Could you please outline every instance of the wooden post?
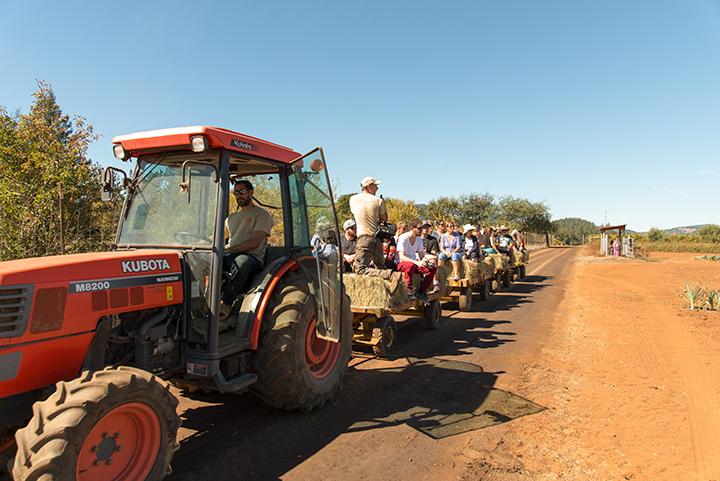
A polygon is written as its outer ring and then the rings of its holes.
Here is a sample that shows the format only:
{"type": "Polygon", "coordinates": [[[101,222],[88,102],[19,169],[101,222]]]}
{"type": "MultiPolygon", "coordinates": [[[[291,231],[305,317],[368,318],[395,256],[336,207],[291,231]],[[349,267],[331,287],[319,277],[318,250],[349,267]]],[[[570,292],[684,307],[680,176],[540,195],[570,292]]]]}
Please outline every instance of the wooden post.
{"type": "Polygon", "coordinates": [[[64,224],[63,201],[63,187],[61,182],[58,186],[58,204],[59,210],[60,232],[60,251],[61,255],[65,255],[65,239],[64,224]]]}

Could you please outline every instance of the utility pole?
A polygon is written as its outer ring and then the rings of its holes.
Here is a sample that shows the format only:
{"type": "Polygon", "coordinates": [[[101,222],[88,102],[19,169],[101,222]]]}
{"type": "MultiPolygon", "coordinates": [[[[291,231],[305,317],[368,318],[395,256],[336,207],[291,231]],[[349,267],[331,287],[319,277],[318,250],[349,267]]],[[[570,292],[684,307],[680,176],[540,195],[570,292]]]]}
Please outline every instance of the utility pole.
{"type": "Polygon", "coordinates": [[[607,226],[608,226],[607,213],[609,211],[605,210],[604,213],[604,224],[602,225],[607,226]]]}
{"type": "Polygon", "coordinates": [[[60,251],[61,255],[65,255],[65,239],[64,224],[63,201],[63,187],[61,182],[58,186],[58,205],[59,209],[60,231],[60,251]]]}

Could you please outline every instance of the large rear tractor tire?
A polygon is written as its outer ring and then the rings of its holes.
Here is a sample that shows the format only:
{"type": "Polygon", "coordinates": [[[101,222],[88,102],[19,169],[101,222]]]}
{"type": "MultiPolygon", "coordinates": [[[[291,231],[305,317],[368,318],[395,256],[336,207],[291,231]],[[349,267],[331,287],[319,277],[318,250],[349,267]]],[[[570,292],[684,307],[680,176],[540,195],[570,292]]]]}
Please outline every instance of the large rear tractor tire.
{"type": "Polygon", "coordinates": [[[317,313],[315,300],[311,296],[306,278],[300,273],[289,275],[282,279],[271,295],[270,303],[261,330],[261,338],[253,363],[258,380],[253,387],[255,392],[263,401],[279,409],[309,411],[322,406],[332,398],[340,387],[351,355],[352,331],[352,315],[349,298],[343,291],[339,342],[335,343],[318,338],[316,334],[317,313]]]}
{"type": "Polygon", "coordinates": [[[81,378],[57,384],[56,390],[47,400],[36,402],[33,407],[33,417],[27,426],[16,433],[17,449],[13,470],[13,479],[25,481],[92,481],[104,479],[118,481],[160,480],[170,473],[170,462],[179,445],[176,438],[180,423],[176,410],[179,401],[170,393],[168,384],[145,371],[128,367],[119,367],[93,372],[84,372],[81,378]]]}

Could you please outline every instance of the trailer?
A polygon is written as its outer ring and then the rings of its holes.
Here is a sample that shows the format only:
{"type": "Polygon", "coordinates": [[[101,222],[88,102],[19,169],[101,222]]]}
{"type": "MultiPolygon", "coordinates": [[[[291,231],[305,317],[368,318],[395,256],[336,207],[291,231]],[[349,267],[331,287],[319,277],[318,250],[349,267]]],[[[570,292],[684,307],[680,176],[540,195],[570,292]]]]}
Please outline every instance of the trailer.
{"type": "MultiPolygon", "coordinates": [[[[458,306],[461,311],[470,311],[476,297],[483,301],[488,300],[492,292],[500,288],[494,283],[496,274],[495,261],[491,256],[486,256],[481,262],[464,260],[461,264],[461,272],[463,277],[457,280],[452,279],[449,274],[443,277],[447,277],[442,290],[441,302],[457,302],[458,306]]],[[[447,263],[445,267],[447,270],[447,263]]]]}
{"type": "Polygon", "coordinates": [[[422,318],[428,330],[439,330],[443,323],[440,291],[427,294],[429,302],[427,306],[421,301],[414,299],[403,305],[394,308],[353,306],[351,302],[351,310],[353,314],[353,342],[358,345],[371,346],[376,356],[389,358],[396,349],[398,340],[398,322],[407,322],[407,320],[397,321],[394,316],[405,316],[409,318],[422,318]]]}
{"type": "Polygon", "coordinates": [[[517,281],[523,279],[526,275],[527,264],[529,263],[529,251],[525,250],[521,251],[513,251],[511,271],[513,281],[517,281]]]}

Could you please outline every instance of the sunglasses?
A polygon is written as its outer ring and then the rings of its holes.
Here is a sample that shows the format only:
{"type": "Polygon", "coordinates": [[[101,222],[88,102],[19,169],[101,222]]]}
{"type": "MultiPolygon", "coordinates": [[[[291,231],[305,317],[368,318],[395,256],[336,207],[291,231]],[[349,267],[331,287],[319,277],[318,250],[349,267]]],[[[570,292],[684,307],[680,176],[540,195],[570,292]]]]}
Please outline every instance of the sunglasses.
{"type": "Polygon", "coordinates": [[[250,191],[246,189],[237,189],[239,190],[234,190],[234,192],[237,196],[238,194],[243,195],[248,194],[250,191]]]}

